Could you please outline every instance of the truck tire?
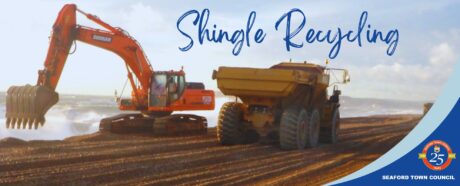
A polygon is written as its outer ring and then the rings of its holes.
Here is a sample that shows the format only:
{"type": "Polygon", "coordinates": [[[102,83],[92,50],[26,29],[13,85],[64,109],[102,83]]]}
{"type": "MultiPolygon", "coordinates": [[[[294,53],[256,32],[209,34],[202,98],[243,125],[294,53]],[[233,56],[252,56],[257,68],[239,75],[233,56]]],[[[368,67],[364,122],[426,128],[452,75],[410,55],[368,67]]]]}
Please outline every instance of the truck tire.
{"type": "Polygon", "coordinates": [[[323,143],[331,143],[333,144],[337,142],[338,140],[338,136],[340,128],[340,113],[338,108],[334,110],[334,111],[331,118],[330,125],[327,127],[321,128],[320,135],[320,141],[323,143]]]}
{"type": "Polygon", "coordinates": [[[320,127],[321,123],[320,125],[321,118],[318,110],[317,109],[313,109],[315,110],[311,111],[310,118],[309,126],[306,128],[308,128],[307,137],[307,147],[315,147],[317,146],[319,141],[320,127]]]}
{"type": "Polygon", "coordinates": [[[306,147],[314,147],[318,144],[319,128],[319,112],[315,109],[310,113],[304,109],[300,109],[293,107],[285,110],[282,115],[280,126],[280,145],[282,149],[288,150],[299,149],[303,149],[306,147]]]}
{"type": "Polygon", "coordinates": [[[217,137],[219,142],[223,145],[227,145],[242,144],[246,141],[245,138],[245,133],[242,129],[242,111],[239,105],[241,103],[230,102],[226,102],[221,108],[219,115],[217,129],[217,137]]]}

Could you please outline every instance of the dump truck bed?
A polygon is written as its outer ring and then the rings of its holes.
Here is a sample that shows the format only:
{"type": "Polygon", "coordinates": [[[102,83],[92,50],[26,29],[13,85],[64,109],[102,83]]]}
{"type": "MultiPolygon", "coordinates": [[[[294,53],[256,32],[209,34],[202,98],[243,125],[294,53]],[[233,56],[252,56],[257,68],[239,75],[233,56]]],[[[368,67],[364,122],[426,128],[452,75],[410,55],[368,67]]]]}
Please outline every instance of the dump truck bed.
{"type": "Polygon", "coordinates": [[[329,80],[328,77],[318,73],[310,73],[302,70],[284,69],[272,69],[250,68],[228,67],[221,67],[215,72],[214,77],[217,81],[218,87],[223,94],[237,96],[252,96],[275,97],[286,97],[297,88],[299,84],[310,85],[314,84],[318,82],[327,85],[329,80]]]}

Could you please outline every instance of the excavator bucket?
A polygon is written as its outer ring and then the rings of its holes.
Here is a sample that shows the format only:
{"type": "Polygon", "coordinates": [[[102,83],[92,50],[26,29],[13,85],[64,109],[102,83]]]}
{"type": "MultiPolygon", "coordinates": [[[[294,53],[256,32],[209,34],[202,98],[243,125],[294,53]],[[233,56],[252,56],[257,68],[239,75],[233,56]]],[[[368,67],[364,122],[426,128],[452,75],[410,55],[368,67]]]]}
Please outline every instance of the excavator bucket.
{"type": "Polygon", "coordinates": [[[36,86],[26,85],[24,86],[12,86],[8,89],[6,99],[6,127],[9,128],[25,129],[27,126],[29,130],[33,126],[36,130],[40,124],[41,127],[45,122],[45,118],[44,116],[51,107],[58,102],[59,98],[58,94],[54,91],[44,86],[36,86]]]}

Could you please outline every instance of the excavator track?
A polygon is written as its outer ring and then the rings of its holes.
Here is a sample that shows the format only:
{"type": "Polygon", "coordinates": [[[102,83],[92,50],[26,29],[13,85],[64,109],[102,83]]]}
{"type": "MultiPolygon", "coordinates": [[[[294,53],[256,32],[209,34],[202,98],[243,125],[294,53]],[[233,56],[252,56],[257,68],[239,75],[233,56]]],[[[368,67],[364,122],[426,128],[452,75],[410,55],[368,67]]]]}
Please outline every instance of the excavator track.
{"type": "Polygon", "coordinates": [[[136,133],[148,133],[156,135],[182,135],[205,134],[207,133],[207,121],[205,117],[189,114],[177,114],[166,116],[160,117],[156,117],[146,116],[142,114],[137,114],[131,113],[129,114],[121,114],[111,117],[105,118],[100,121],[99,130],[101,132],[105,132],[121,134],[136,133]]]}
{"type": "Polygon", "coordinates": [[[150,117],[146,117],[141,114],[136,114],[130,113],[128,114],[121,114],[114,116],[102,119],[99,126],[99,131],[103,132],[120,133],[134,133],[151,131],[155,118],[150,117]]]}

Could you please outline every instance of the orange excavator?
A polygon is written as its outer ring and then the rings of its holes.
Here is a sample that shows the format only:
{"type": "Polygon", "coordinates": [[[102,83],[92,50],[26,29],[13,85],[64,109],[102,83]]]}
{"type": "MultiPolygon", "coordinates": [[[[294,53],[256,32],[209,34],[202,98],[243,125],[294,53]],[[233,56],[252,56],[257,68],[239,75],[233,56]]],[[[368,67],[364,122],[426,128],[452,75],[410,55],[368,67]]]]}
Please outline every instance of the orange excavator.
{"type": "Polygon", "coordinates": [[[139,43],[121,28],[113,27],[94,15],[89,14],[79,9],[73,4],[67,4],[61,10],[53,26],[50,40],[50,44],[44,65],[44,69],[38,71],[38,80],[36,85],[14,86],[8,88],[6,102],[6,128],[37,128],[45,123],[45,114],[52,106],[58,102],[59,97],[55,90],[73,43],[79,41],[111,51],[121,57],[125,61],[129,81],[132,88],[131,99],[117,99],[120,111],[137,111],[137,113],[122,114],[101,120],[100,131],[125,132],[134,129],[142,129],[153,128],[154,132],[171,132],[206,131],[207,123],[204,117],[186,114],[180,114],[170,115],[174,111],[207,110],[214,110],[214,91],[205,89],[203,83],[186,83],[184,71],[154,71],[150,64],[139,43]],[[96,29],[76,24],[77,11],[78,12],[107,30],[96,29]]]}

